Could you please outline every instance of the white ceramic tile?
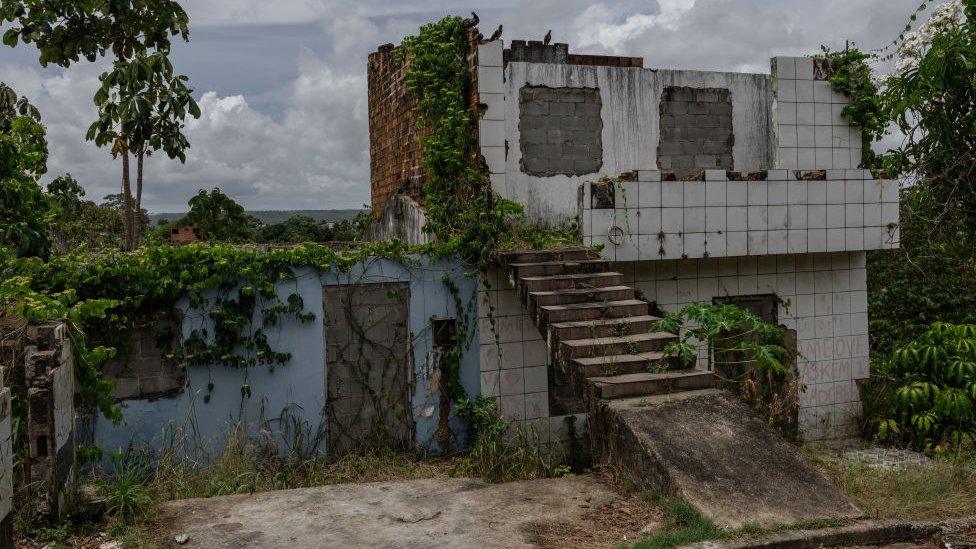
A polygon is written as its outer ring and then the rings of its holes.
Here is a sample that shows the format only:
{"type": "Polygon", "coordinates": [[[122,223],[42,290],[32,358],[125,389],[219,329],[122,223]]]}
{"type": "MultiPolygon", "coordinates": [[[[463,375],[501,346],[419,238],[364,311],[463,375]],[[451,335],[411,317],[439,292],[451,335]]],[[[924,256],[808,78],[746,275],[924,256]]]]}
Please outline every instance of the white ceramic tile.
{"type": "Polygon", "coordinates": [[[684,212],[684,208],[664,208],[661,210],[662,214],[662,230],[666,233],[681,233],[684,229],[684,223],[683,218],[684,212]]]}
{"type": "Polygon", "coordinates": [[[706,207],[685,207],[683,215],[683,232],[688,233],[701,232],[705,232],[705,219],[706,207]]]}
{"type": "Polygon", "coordinates": [[[845,229],[841,228],[828,228],[826,231],[827,240],[826,238],[826,251],[842,251],[846,249],[846,238],[845,229]]]}
{"type": "Polygon", "coordinates": [[[657,235],[662,229],[662,208],[642,208],[638,217],[638,234],[647,235],[657,235]]]}
{"type": "Polygon", "coordinates": [[[777,79],[794,79],[796,74],[795,69],[795,62],[793,57],[778,56],[772,59],[772,64],[774,75],[777,79]]]}
{"type": "Polygon", "coordinates": [[[748,246],[748,255],[763,255],[767,254],[768,246],[768,231],[751,230],[747,233],[748,237],[747,247],[748,246]]]}
{"type": "Polygon", "coordinates": [[[802,170],[812,170],[817,169],[816,158],[816,149],[812,148],[801,148],[803,147],[797,149],[797,169],[802,170]]]}
{"type": "Polygon", "coordinates": [[[787,220],[789,229],[806,229],[808,221],[808,206],[804,205],[794,205],[792,206],[788,206],[788,218],[787,220]]]}
{"type": "Polygon", "coordinates": [[[727,228],[728,231],[743,231],[748,230],[748,207],[736,206],[738,207],[729,207],[726,212],[727,228]]]}
{"type": "Polygon", "coordinates": [[[788,249],[788,234],[786,230],[770,230],[768,233],[768,254],[776,254],[787,253],[788,249]]]}
{"type": "Polygon", "coordinates": [[[696,181],[692,182],[682,182],[684,195],[683,200],[684,200],[683,207],[694,207],[705,206],[705,183],[700,181],[696,181]]]}
{"type": "Polygon", "coordinates": [[[705,186],[706,206],[725,206],[727,202],[727,181],[723,179],[720,181],[706,181],[705,186]]]}
{"type": "Polygon", "coordinates": [[[807,207],[807,228],[826,228],[827,224],[827,206],[818,204],[813,204],[808,206],[807,207]]]}
{"type": "Polygon", "coordinates": [[[788,224],[788,207],[784,205],[782,206],[768,206],[768,226],[769,230],[779,230],[786,229],[788,224]]]}
{"type": "Polygon", "coordinates": [[[796,77],[797,79],[812,80],[813,76],[813,62],[812,58],[806,57],[795,57],[796,77]]]}
{"type": "Polygon", "coordinates": [[[795,85],[796,89],[796,101],[800,103],[810,103],[814,102],[814,95],[813,80],[797,80],[795,85]]]}
{"type": "Polygon", "coordinates": [[[815,153],[817,169],[832,168],[833,166],[833,150],[829,148],[817,148],[815,153]]]}
{"type": "Polygon", "coordinates": [[[706,232],[713,232],[726,231],[727,227],[727,208],[723,206],[717,206],[713,207],[706,207],[706,211],[705,220],[706,218],[705,228],[706,232]]]}
{"type": "Polygon", "coordinates": [[[788,253],[806,253],[808,244],[807,239],[807,232],[805,229],[793,230],[792,229],[788,231],[788,253]]]}
{"type": "Polygon", "coordinates": [[[776,93],[778,102],[795,102],[796,98],[796,89],[794,80],[789,80],[781,79],[777,81],[776,93]]]}
{"type": "Polygon", "coordinates": [[[763,231],[768,230],[769,226],[768,215],[768,206],[747,206],[748,224],[748,229],[750,232],[755,231],[763,231]]]}
{"type": "Polygon", "coordinates": [[[827,183],[824,181],[808,181],[807,184],[807,204],[826,204],[826,189],[827,183]]]}
{"type": "Polygon", "coordinates": [[[845,204],[845,219],[846,227],[864,227],[864,205],[859,203],[845,204]]]}
{"type": "Polygon", "coordinates": [[[735,181],[728,181],[726,188],[726,202],[728,206],[743,206],[747,205],[747,201],[749,184],[755,182],[735,181]]]}
{"type": "Polygon", "coordinates": [[[815,126],[809,125],[803,125],[801,126],[797,126],[796,131],[797,135],[795,147],[816,147],[815,130],[815,126]]]}
{"type": "Polygon", "coordinates": [[[662,184],[662,206],[666,208],[671,207],[676,207],[681,208],[684,204],[684,193],[683,182],[675,181],[664,181],[662,184]]]}
{"type": "Polygon", "coordinates": [[[846,181],[826,181],[826,204],[844,204],[846,201],[846,181]]]}
{"type": "Polygon", "coordinates": [[[661,198],[661,181],[647,181],[639,183],[638,200],[638,204],[640,208],[658,208],[662,206],[661,198]]]}
{"type": "Polygon", "coordinates": [[[746,255],[748,252],[748,233],[744,231],[729,231],[726,236],[726,251],[729,256],[735,256],[746,255]]]}

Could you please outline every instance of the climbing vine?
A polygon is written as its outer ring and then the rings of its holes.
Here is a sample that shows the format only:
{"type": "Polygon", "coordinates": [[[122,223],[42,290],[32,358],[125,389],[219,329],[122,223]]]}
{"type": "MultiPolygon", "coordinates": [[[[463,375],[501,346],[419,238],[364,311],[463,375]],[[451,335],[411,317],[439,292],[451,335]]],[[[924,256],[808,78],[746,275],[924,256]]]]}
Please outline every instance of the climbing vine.
{"type": "Polygon", "coordinates": [[[842,110],[842,115],[855,126],[861,129],[862,164],[867,168],[880,168],[880,160],[877,154],[873,152],[872,144],[886,134],[889,120],[883,115],[879,87],[872,76],[872,68],[867,62],[874,58],[874,54],[864,52],[857,48],[849,46],[843,50],[833,51],[824,45],[820,59],[825,60],[828,73],[827,80],[834,91],[846,96],[850,103],[842,110]]]}
{"type": "MultiPolygon", "coordinates": [[[[295,268],[310,267],[320,271],[347,270],[371,257],[383,257],[412,265],[411,252],[431,252],[423,247],[410,250],[400,242],[365,244],[351,250],[339,251],[329,247],[312,244],[273,249],[228,245],[149,246],[129,253],[115,252],[92,253],[82,250],[45,260],[16,258],[12,254],[0,255],[0,304],[9,311],[19,311],[30,319],[66,318],[75,321],[75,334],[99,334],[105,346],[95,348],[104,356],[108,349],[124,347],[137,316],[172,309],[185,297],[191,308],[207,310],[213,325],[213,333],[203,328],[193,331],[183,347],[181,359],[184,366],[217,364],[241,369],[264,365],[272,368],[288,361],[290,354],[272,348],[265,332],[286,315],[306,322],[313,318],[296,292],[281,298],[276,284],[295,279],[295,268]],[[68,314],[78,308],[100,314],[68,314]]],[[[112,384],[102,377],[97,365],[105,356],[83,360],[79,384],[84,401],[96,405],[110,417],[119,417],[111,408],[112,384]]],[[[242,387],[242,395],[247,396],[249,387],[242,387]]]]}

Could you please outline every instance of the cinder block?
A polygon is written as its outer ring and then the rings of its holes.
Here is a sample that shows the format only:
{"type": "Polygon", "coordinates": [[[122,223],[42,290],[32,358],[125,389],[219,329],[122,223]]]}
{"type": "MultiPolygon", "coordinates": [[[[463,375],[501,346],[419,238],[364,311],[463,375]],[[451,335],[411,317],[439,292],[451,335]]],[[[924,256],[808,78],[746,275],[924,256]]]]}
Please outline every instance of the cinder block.
{"type": "Polygon", "coordinates": [[[727,231],[744,231],[748,230],[748,208],[743,206],[738,206],[734,207],[729,207],[726,209],[727,231]]]}

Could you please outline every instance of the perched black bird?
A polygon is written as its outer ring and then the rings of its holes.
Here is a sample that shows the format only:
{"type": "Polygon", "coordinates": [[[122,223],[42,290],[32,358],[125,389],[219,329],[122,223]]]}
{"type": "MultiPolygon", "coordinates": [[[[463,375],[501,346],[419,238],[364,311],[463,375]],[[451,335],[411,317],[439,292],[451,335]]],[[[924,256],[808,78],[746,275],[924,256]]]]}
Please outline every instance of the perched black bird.
{"type": "Polygon", "coordinates": [[[480,20],[479,16],[475,12],[471,12],[472,18],[468,19],[464,19],[462,22],[465,27],[475,27],[479,24],[480,20]]]}
{"type": "Polygon", "coordinates": [[[489,38],[487,41],[489,42],[494,41],[500,38],[502,34],[503,30],[503,26],[499,24],[499,26],[495,31],[489,38]]]}
{"type": "Polygon", "coordinates": [[[544,37],[543,41],[544,45],[548,45],[551,43],[552,35],[552,30],[550,29],[546,34],[544,37]]]}

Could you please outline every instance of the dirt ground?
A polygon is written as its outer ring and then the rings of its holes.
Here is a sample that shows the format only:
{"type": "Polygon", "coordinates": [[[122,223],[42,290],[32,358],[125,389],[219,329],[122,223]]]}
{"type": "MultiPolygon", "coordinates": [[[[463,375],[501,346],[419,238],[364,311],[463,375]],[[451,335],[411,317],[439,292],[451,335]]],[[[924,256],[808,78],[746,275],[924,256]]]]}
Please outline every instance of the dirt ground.
{"type": "Polygon", "coordinates": [[[636,496],[622,494],[592,476],[576,476],[493,485],[472,479],[431,479],[378,483],[338,485],[254,494],[169,502],[162,507],[159,519],[158,546],[223,548],[262,547],[427,548],[431,547],[512,548],[542,547],[606,548],[625,540],[632,541],[660,526],[661,510],[636,496]],[[175,541],[181,533],[190,536],[183,546],[175,541]]]}

